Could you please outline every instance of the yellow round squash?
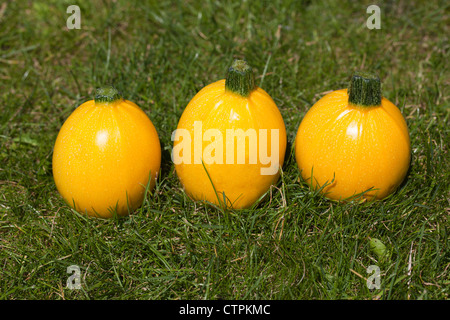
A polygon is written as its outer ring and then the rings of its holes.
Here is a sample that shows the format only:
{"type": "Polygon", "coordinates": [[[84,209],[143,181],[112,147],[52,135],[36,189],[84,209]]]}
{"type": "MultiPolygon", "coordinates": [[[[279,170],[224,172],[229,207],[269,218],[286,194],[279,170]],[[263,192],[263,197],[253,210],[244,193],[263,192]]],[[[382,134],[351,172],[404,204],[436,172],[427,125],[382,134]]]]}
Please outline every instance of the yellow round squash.
{"type": "Polygon", "coordinates": [[[161,150],[159,138],[156,130],[150,119],[135,103],[123,99],[119,92],[113,87],[106,87],[97,90],[95,98],[82,104],[70,115],[61,128],[55,143],[52,162],[54,181],[59,192],[67,203],[79,212],[98,217],[109,218],[116,214],[120,216],[127,215],[142,205],[147,185],[150,190],[154,187],[156,178],[160,168],[161,158],[161,150]]]}
{"type": "Polygon", "coordinates": [[[172,156],[177,174],[185,191],[192,199],[210,202],[220,206],[238,209],[250,207],[267,192],[271,185],[276,183],[280,175],[280,169],[283,164],[287,140],[285,126],[281,114],[272,98],[265,91],[254,84],[254,76],[251,67],[243,60],[235,60],[229,70],[226,78],[210,84],[199,91],[187,105],[172,136],[174,143],[172,156]]]}
{"type": "Polygon", "coordinates": [[[353,75],[348,89],[337,90],[327,94],[313,105],[302,120],[297,132],[295,144],[295,154],[297,163],[303,177],[313,188],[322,188],[321,192],[330,199],[341,200],[349,199],[358,195],[366,199],[382,199],[396,190],[404,179],[407,173],[410,163],[411,150],[409,134],[406,122],[399,109],[391,102],[381,95],[381,84],[378,76],[362,72],[358,72],[353,75]]]}

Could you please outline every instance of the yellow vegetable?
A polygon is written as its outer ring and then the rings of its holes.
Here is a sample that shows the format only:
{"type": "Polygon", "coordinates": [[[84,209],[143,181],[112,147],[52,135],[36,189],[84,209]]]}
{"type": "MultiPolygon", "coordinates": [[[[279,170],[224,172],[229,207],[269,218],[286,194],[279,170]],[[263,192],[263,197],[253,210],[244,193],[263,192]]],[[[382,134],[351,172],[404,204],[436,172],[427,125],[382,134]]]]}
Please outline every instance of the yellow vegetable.
{"type": "Polygon", "coordinates": [[[160,168],[161,156],[160,142],[155,128],[149,118],[137,105],[130,101],[124,100],[117,90],[111,87],[98,89],[94,100],[87,101],[78,107],[67,119],[60,130],[55,143],[53,155],[53,172],[54,180],[58,190],[67,203],[81,213],[106,218],[112,217],[114,213],[121,216],[125,215],[142,205],[146,186],[149,185],[150,191],[154,187],[156,176],[160,168]]]}
{"type": "Polygon", "coordinates": [[[410,140],[407,125],[399,109],[392,102],[381,96],[381,86],[379,78],[375,75],[364,73],[356,73],[352,78],[348,89],[336,90],[324,96],[307,112],[298,129],[295,144],[295,154],[297,163],[303,178],[311,184],[314,188],[323,187],[322,192],[331,199],[344,200],[364,192],[363,197],[367,199],[382,199],[396,190],[404,179],[407,173],[410,163],[410,140]]]}
{"type": "Polygon", "coordinates": [[[177,129],[172,137],[174,144],[172,156],[175,163],[176,172],[186,193],[194,200],[205,200],[212,203],[239,209],[251,207],[278,180],[286,149],[286,131],[282,117],[274,101],[265,91],[254,84],[254,76],[251,68],[244,60],[235,60],[230,69],[226,78],[213,83],[200,90],[188,104],[179,121],[177,129]]]}

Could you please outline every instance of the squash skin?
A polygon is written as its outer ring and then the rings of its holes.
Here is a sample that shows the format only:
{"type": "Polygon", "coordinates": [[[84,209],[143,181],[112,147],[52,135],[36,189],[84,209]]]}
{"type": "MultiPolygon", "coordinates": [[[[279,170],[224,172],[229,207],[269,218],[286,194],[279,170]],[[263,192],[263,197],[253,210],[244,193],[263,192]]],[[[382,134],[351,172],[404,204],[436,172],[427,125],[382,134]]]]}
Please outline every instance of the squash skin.
{"type": "Polygon", "coordinates": [[[111,218],[114,214],[114,209],[118,216],[124,216],[141,206],[145,195],[145,189],[148,183],[150,191],[155,185],[155,181],[161,165],[161,150],[159,138],[156,130],[150,119],[134,102],[122,99],[109,103],[103,103],[92,100],[86,102],[79,106],[67,119],[61,128],[55,143],[53,155],[53,175],[57,189],[68,205],[81,213],[102,218],[111,218]],[[151,179],[149,184],[150,171],[151,179]]]}
{"type": "Polygon", "coordinates": [[[397,189],[406,176],[411,161],[411,151],[409,134],[406,122],[399,109],[391,102],[385,98],[381,98],[381,105],[368,107],[356,106],[348,103],[348,93],[346,88],[329,93],[322,98],[307,112],[298,129],[295,144],[295,154],[297,163],[303,179],[316,188],[326,185],[321,192],[328,198],[336,200],[344,200],[366,191],[362,196],[368,200],[383,199],[397,189]]]}
{"type": "MultiPolygon", "coordinates": [[[[262,89],[257,87],[245,97],[227,90],[224,79],[208,85],[199,91],[187,105],[179,121],[177,129],[187,129],[192,137],[194,137],[194,121],[202,121],[202,134],[209,129],[216,129],[221,132],[225,146],[226,129],[241,129],[245,131],[249,129],[267,129],[269,138],[271,129],[278,129],[279,134],[278,149],[278,161],[280,169],[284,161],[287,140],[285,127],[283,119],[273,99],[262,89]]],[[[229,208],[242,209],[252,206],[278,179],[280,175],[279,169],[274,175],[261,175],[261,168],[269,165],[262,164],[259,157],[257,163],[249,164],[249,149],[246,145],[245,164],[226,163],[224,150],[224,163],[200,164],[194,164],[194,152],[192,152],[190,163],[175,164],[176,172],[186,193],[194,200],[206,201],[229,208]],[[223,201],[223,191],[227,199],[223,201]]],[[[203,152],[210,142],[205,141],[200,147],[203,152]]],[[[174,148],[180,142],[175,134],[174,148]]],[[[237,157],[238,151],[236,142],[233,154],[237,157]]],[[[268,155],[271,149],[270,138],[268,139],[268,155]]],[[[192,138],[192,151],[195,147],[192,138]]],[[[259,145],[257,151],[259,155],[259,145]]]]}

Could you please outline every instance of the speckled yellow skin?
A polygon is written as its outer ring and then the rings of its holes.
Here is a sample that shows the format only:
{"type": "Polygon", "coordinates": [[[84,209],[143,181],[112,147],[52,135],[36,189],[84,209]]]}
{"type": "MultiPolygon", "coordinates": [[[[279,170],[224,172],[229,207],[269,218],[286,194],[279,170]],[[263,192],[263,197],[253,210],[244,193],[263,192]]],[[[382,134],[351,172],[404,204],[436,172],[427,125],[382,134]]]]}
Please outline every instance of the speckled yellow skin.
{"type": "MultiPolygon", "coordinates": [[[[220,80],[209,85],[200,90],[188,104],[179,121],[177,129],[187,129],[194,138],[194,121],[202,121],[203,135],[207,129],[219,129],[225,140],[226,134],[226,129],[256,129],[278,129],[279,135],[278,147],[279,155],[278,161],[281,168],[283,163],[286,149],[286,132],[284,122],[280,113],[272,98],[262,89],[257,87],[246,98],[225,89],[225,80],[220,80]]],[[[225,154],[223,163],[201,164],[194,164],[194,152],[192,152],[190,164],[182,163],[175,166],[177,174],[186,193],[195,200],[205,200],[212,203],[223,205],[237,209],[247,208],[254,204],[278,179],[280,174],[278,169],[274,175],[261,175],[261,168],[269,166],[261,163],[259,156],[257,164],[249,164],[249,150],[247,142],[244,165],[236,162],[232,164],[226,163],[225,154]],[[225,191],[226,201],[222,199],[225,191]],[[220,199],[220,203],[217,198],[216,191],[220,199]]],[[[200,150],[207,149],[209,142],[199,143],[200,150]]],[[[269,137],[267,148],[269,155],[271,148],[271,142],[269,137]]],[[[234,150],[234,154],[237,160],[238,151],[236,142],[234,150]]],[[[193,138],[192,139],[192,151],[195,147],[193,138]]],[[[175,140],[174,147],[180,142],[175,140]]]]}
{"type": "Polygon", "coordinates": [[[382,98],[381,106],[367,107],[353,106],[348,103],[347,89],[342,89],[327,94],[314,105],[307,113],[301,123],[298,130],[295,143],[295,153],[298,166],[304,179],[317,188],[331,182],[322,192],[329,198],[337,200],[343,200],[373,188],[363,196],[368,199],[382,199],[394,191],[401,183],[405,177],[410,164],[410,142],[407,124],[399,109],[387,99],[382,98]],[[311,172],[314,177],[311,182],[311,172]]]}
{"type": "Polygon", "coordinates": [[[92,100],[84,103],[75,110],[64,123],[56,139],[53,155],[53,174],[55,183],[59,192],[68,204],[81,213],[104,218],[112,218],[114,210],[122,216],[139,207],[142,203],[146,187],[151,173],[152,178],[149,185],[152,189],[155,184],[155,178],[160,169],[161,155],[160,142],[155,128],[145,113],[135,103],[121,99],[111,103],[96,103],[92,100]]]}

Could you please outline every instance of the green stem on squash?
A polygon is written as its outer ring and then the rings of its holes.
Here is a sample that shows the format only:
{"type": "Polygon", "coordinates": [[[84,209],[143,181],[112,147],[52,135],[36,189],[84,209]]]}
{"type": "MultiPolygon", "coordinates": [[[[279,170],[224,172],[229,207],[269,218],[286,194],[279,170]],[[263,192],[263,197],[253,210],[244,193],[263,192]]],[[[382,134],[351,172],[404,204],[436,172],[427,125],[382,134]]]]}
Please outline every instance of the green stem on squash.
{"type": "Polygon", "coordinates": [[[348,92],[348,100],[349,104],[359,106],[365,107],[376,106],[380,106],[382,97],[381,92],[381,83],[379,77],[375,74],[367,72],[355,72],[352,77],[349,85],[348,92]]]}
{"type": "Polygon", "coordinates": [[[255,89],[255,85],[254,76],[252,69],[245,60],[235,60],[229,69],[228,72],[225,83],[225,89],[244,97],[248,97],[251,92],[255,89]]]}
{"type": "Polygon", "coordinates": [[[95,95],[94,99],[95,103],[111,103],[122,99],[122,95],[121,94],[117,89],[112,86],[106,86],[97,89],[95,95]]]}

